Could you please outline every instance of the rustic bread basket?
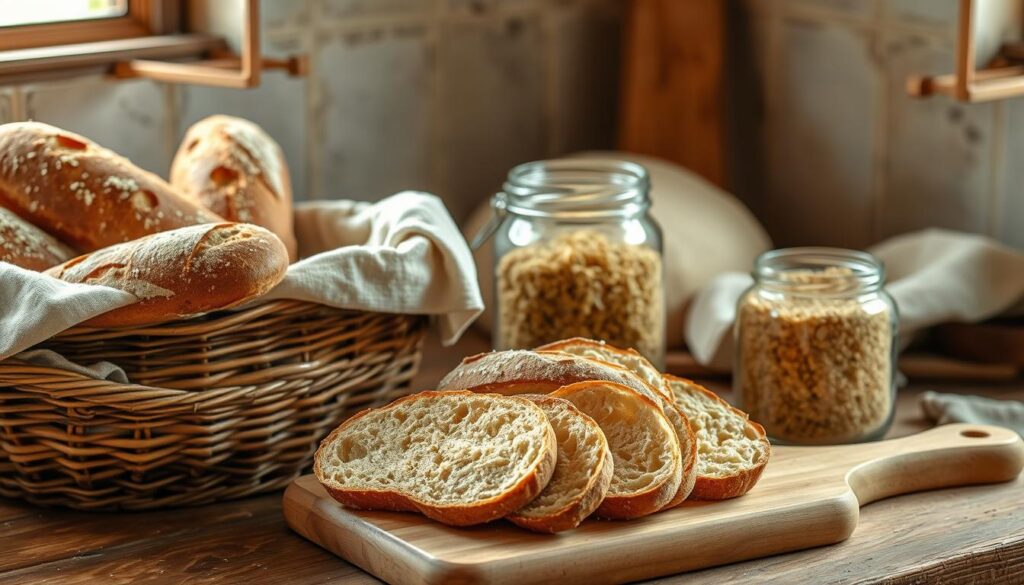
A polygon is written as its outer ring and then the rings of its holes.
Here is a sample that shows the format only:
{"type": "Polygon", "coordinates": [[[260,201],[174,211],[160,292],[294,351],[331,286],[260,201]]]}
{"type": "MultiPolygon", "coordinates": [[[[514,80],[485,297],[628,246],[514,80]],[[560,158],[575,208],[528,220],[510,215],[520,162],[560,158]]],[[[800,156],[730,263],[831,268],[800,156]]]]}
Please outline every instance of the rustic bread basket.
{"type": "Polygon", "coordinates": [[[236,312],[215,313],[202,318],[142,328],[111,330],[72,328],[33,349],[50,349],[83,366],[106,360],[125,369],[133,384],[97,380],[64,370],[27,364],[11,359],[0,362],[0,495],[37,503],[92,510],[138,510],[200,504],[280,489],[308,467],[319,440],[351,412],[407,394],[410,380],[418,369],[425,317],[342,310],[300,301],[274,301],[236,312]]]}

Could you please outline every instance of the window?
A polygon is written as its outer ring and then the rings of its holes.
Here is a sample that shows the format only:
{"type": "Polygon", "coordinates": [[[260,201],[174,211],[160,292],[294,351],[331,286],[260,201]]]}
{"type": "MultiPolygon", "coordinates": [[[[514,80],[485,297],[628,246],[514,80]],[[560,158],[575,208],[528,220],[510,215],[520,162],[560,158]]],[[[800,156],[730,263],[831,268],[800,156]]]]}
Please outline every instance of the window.
{"type": "Polygon", "coordinates": [[[261,70],[274,68],[287,70],[291,75],[304,75],[307,67],[305,56],[295,56],[285,59],[263,59],[259,49],[258,0],[34,0],[0,0],[0,84],[21,82],[34,78],[80,73],[85,70],[110,73],[118,77],[144,77],[172,83],[189,83],[241,88],[258,86],[261,70]],[[186,30],[190,22],[198,29],[219,23],[242,28],[241,45],[230,50],[224,35],[238,31],[186,30]]]}
{"type": "Polygon", "coordinates": [[[0,27],[5,27],[114,18],[126,16],[128,12],[128,0],[33,0],[29,2],[22,0],[0,0],[0,27]]]}

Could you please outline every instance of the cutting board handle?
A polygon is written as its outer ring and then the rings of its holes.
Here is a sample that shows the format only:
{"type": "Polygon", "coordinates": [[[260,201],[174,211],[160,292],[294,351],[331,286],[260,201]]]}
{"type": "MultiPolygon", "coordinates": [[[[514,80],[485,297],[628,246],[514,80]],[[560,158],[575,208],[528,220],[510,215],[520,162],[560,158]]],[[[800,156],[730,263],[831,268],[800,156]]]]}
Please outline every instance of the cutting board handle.
{"type": "Polygon", "coordinates": [[[948,424],[908,437],[872,443],[825,448],[829,451],[817,454],[834,464],[850,469],[845,478],[854,492],[861,506],[877,500],[896,495],[939,488],[1010,481],[1016,478],[1024,467],[1024,441],[1016,432],[1002,427],[972,424],[948,424]]]}

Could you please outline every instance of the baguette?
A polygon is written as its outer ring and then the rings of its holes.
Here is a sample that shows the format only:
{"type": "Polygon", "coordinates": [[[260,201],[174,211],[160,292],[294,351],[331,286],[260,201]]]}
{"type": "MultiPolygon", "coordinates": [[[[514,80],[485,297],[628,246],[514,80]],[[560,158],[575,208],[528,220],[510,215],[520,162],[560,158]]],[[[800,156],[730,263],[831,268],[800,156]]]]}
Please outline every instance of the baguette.
{"type": "Polygon", "coordinates": [[[214,115],[197,122],[188,129],[171,165],[170,183],[184,195],[192,198],[229,221],[255,224],[269,229],[282,240],[292,260],[297,259],[297,242],[293,231],[292,190],[288,168],[279,145],[257,125],[245,119],[222,115],[214,115]]]}
{"type": "Polygon", "coordinates": [[[382,408],[364,410],[343,423],[322,442],[314,457],[314,474],[334,499],[351,508],[419,512],[442,523],[458,526],[477,524],[503,517],[532,501],[549,482],[556,464],[557,450],[555,434],[542,408],[524,398],[481,395],[468,392],[444,392],[428,391],[402,398],[382,408]]]}
{"type": "Polygon", "coordinates": [[[669,375],[665,375],[677,402],[692,422],[697,433],[700,452],[698,459],[697,476],[692,498],[706,500],[722,500],[740,496],[748,492],[758,481],[770,457],[771,447],[763,427],[749,419],[747,414],[733,407],[712,392],[692,381],[669,375]]]}
{"type": "Polygon", "coordinates": [[[109,247],[81,256],[49,269],[45,273],[68,282],[108,286],[134,294],[138,302],[112,310],[86,321],[84,325],[103,328],[146,325],[194,317],[207,312],[236,306],[266,293],[282,279],[288,266],[287,253],[279,239],[264,228],[245,224],[222,223],[193,226],[153,235],[109,247]]]}
{"type": "Polygon", "coordinates": [[[615,519],[629,519],[648,515],[663,509],[674,497],[682,480],[683,465],[678,444],[671,426],[660,408],[649,398],[623,385],[604,381],[589,381],[568,385],[554,392],[552,396],[566,399],[595,420],[606,437],[613,457],[613,476],[607,495],[595,513],[599,517],[615,519]]]}
{"type": "Polygon", "coordinates": [[[606,496],[612,480],[614,465],[605,435],[594,420],[580,411],[569,401],[549,396],[524,394],[519,396],[532,401],[544,410],[556,434],[558,457],[552,478],[543,491],[531,502],[506,517],[509,521],[533,531],[554,533],[574,528],[597,509],[606,496]]]}
{"type": "Polygon", "coordinates": [[[74,254],[70,249],[49,235],[19,217],[7,209],[0,207],[0,262],[7,262],[30,270],[41,271],[70,259],[74,254]]]}
{"type": "Polygon", "coordinates": [[[440,389],[460,389],[508,395],[528,393],[550,393],[564,386],[582,381],[603,380],[621,384],[647,397],[660,407],[674,429],[673,435],[682,453],[683,475],[676,494],[666,504],[668,508],[681,504],[691,493],[697,477],[696,463],[698,455],[697,438],[684,413],[671,401],[666,399],[636,374],[619,365],[557,351],[508,350],[485,353],[467,358],[441,381],[440,389]]]}
{"type": "Polygon", "coordinates": [[[137,167],[128,160],[77,134],[41,123],[20,122],[0,125],[0,204],[80,252],[86,252],[160,232],[193,225],[224,221],[220,217],[180,195],[161,178],[137,167]]]}

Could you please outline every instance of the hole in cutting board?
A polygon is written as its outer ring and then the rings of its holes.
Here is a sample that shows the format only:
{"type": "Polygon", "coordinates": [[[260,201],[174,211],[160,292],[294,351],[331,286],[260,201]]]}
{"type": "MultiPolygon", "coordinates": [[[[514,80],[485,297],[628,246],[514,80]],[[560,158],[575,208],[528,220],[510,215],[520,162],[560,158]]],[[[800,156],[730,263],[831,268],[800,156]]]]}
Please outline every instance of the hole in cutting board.
{"type": "Polygon", "coordinates": [[[985,438],[990,436],[988,432],[977,430],[965,430],[960,433],[963,437],[974,438],[985,438]]]}

